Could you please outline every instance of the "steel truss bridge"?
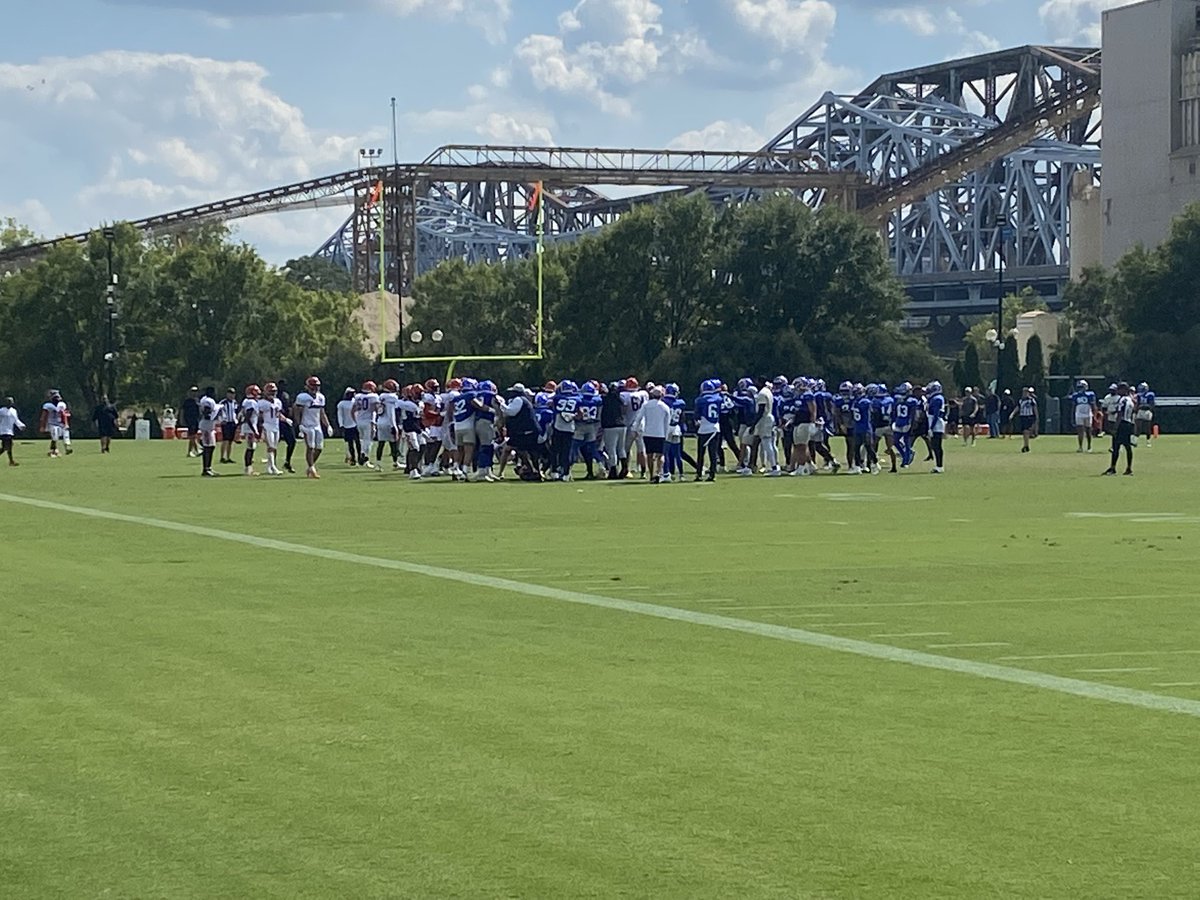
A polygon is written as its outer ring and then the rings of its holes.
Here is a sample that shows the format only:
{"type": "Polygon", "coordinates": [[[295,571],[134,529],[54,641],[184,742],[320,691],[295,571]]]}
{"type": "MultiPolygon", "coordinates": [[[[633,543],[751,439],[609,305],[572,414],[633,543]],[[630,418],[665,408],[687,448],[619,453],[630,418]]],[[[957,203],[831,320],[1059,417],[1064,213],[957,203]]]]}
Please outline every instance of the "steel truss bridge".
{"type": "MultiPolygon", "coordinates": [[[[362,168],[155,216],[131,223],[147,234],[288,209],[352,205],[352,215],[316,252],[351,271],[356,290],[378,289],[381,245],[385,289],[406,296],[416,276],[445,260],[496,261],[529,255],[537,242],[532,197],[535,183],[543,182],[545,241],[569,240],[608,225],[635,206],[681,193],[704,192],[716,203],[746,202],[775,191],[790,190],[814,208],[832,204],[857,213],[882,230],[897,271],[908,287],[910,316],[976,314],[995,308],[998,259],[1004,257],[1004,290],[1033,287],[1054,307],[1069,273],[1070,187],[1077,172],[1099,180],[1100,52],[1094,48],[1026,46],[884,75],[853,97],[828,93],[758,152],[736,152],[475,146],[446,146],[420,163],[362,168]],[[596,189],[610,185],[660,189],[614,200],[596,189]]],[[[39,256],[55,240],[0,253],[0,269],[39,256]]],[[[87,233],[57,239],[86,241],[87,233]]]]}

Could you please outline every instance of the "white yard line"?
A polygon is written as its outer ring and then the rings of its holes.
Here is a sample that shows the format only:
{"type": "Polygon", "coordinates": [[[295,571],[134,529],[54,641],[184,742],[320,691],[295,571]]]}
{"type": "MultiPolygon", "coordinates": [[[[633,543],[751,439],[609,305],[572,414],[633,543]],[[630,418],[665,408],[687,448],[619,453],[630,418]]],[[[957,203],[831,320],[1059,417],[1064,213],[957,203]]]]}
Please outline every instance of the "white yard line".
{"type": "Polygon", "coordinates": [[[1152,683],[1152,686],[1157,687],[1183,687],[1200,686],[1200,682],[1191,681],[1193,682],[1179,682],[1157,683],[1152,683]]]}
{"type": "Polygon", "coordinates": [[[1158,671],[1158,667],[1124,667],[1120,668],[1092,668],[1075,670],[1079,673],[1096,674],[1145,672],[1158,671]]]}
{"type": "Polygon", "coordinates": [[[930,637],[942,637],[951,636],[950,632],[909,632],[907,633],[879,633],[871,635],[872,638],[907,638],[930,637]]]}
{"type": "Polygon", "coordinates": [[[963,643],[944,643],[928,644],[927,647],[932,649],[980,648],[983,647],[990,647],[1011,646],[1006,642],[967,642],[963,643]]]}
{"type": "Polygon", "coordinates": [[[0,501],[88,518],[152,528],[292,554],[309,559],[324,559],[359,566],[365,565],[526,596],[558,601],[785,641],[816,648],[1024,686],[1155,711],[1170,712],[1200,718],[1200,701],[978,661],[945,656],[785,626],[527,583],[487,575],[307,545],[209,527],[0,493],[0,501]]]}
{"type": "Polygon", "coordinates": [[[1084,659],[1093,658],[1147,656],[1172,655],[1193,655],[1200,654],[1200,649],[1186,649],[1182,650],[1152,650],[1089,652],[1077,653],[1030,655],[1026,656],[1007,656],[995,657],[996,661],[1038,661],[1068,659],[1084,659]]]}
{"type": "Polygon", "coordinates": [[[828,623],[820,622],[813,624],[813,627],[822,628],[859,627],[880,627],[886,624],[882,622],[848,622],[828,623]]]}

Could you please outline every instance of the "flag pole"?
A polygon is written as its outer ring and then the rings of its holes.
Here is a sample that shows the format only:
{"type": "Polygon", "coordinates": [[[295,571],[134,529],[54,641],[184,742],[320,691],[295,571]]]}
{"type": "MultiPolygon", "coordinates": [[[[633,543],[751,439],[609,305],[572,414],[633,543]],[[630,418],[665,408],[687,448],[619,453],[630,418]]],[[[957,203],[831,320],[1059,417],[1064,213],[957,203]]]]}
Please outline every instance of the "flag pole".
{"type": "Polygon", "coordinates": [[[537,184],[538,207],[537,212],[537,241],[536,245],[537,267],[537,307],[536,320],[537,354],[539,359],[543,357],[543,327],[544,293],[544,185],[540,180],[537,184]]]}

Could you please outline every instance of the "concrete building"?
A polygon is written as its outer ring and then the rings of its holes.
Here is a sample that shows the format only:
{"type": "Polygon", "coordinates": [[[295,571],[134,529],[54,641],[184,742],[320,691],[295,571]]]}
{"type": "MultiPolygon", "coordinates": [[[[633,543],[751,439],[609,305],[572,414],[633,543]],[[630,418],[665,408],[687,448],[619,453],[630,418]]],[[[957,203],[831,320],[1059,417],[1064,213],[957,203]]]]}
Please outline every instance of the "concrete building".
{"type": "Polygon", "coordinates": [[[1155,247],[1167,237],[1172,219],[1187,205],[1200,200],[1200,2],[1196,0],[1148,0],[1102,13],[1102,83],[1103,107],[1102,170],[1103,262],[1110,266],[1137,243],[1155,247]]]}

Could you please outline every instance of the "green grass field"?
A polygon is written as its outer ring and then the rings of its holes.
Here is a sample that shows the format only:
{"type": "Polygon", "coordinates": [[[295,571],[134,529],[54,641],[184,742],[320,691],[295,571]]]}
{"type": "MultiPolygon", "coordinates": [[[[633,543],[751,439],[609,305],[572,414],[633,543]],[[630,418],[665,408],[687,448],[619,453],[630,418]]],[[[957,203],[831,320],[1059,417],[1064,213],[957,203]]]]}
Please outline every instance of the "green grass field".
{"type": "Polygon", "coordinates": [[[4,545],[0,594],[0,897],[347,897],[1195,897],[1198,891],[1200,702],[1165,710],[986,677],[812,645],[823,634],[1134,690],[1129,694],[1200,701],[1200,631],[1193,580],[1200,541],[1200,486],[1193,469],[1200,438],[1170,437],[1137,455],[1135,478],[1099,478],[1107,458],[1075,455],[1073,439],[1044,437],[1024,456],[1012,440],[949,445],[948,473],[767,479],[726,477],[714,484],[449,484],[344,469],[335,443],[318,483],[300,477],[204,480],[180,443],[119,443],[108,458],[82,443],[72,457],[48,461],[37,444],[18,444],[19,469],[0,468],[4,545]],[[565,601],[582,595],[647,604],[630,610],[565,601]],[[801,642],[757,632],[746,622],[800,629],[801,642]],[[701,612],[721,619],[663,619],[661,606],[701,612]],[[98,519],[77,509],[116,512],[148,521],[98,519]],[[390,559],[436,567],[425,574],[388,566],[390,559]],[[14,503],[13,496],[54,502],[77,510],[14,503]]]}

